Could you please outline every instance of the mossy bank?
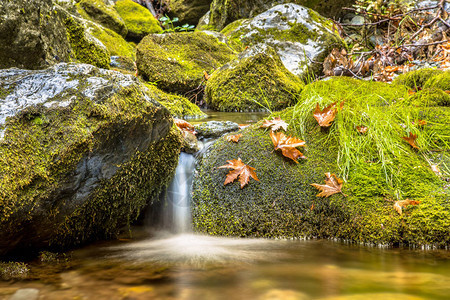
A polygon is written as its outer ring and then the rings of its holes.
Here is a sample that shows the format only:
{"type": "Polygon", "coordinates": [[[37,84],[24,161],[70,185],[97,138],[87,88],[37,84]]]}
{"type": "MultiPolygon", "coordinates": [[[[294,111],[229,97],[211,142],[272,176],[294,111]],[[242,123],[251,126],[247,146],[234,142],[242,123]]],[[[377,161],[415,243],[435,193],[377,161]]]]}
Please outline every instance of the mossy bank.
{"type": "Polygon", "coordinates": [[[114,237],[121,227],[130,223],[137,218],[142,209],[157,198],[158,194],[170,180],[176,165],[181,145],[180,136],[173,127],[169,111],[150,98],[144,89],[134,77],[81,64],[59,64],[49,69],[36,72],[14,69],[0,71],[2,109],[0,151],[0,254],[19,248],[62,247],[74,245],[91,240],[114,237]]]}
{"type": "Polygon", "coordinates": [[[287,134],[306,140],[307,147],[304,153],[307,158],[297,164],[275,151],[267,129],[259,128],[260,123],[241,131],[243,135],[238,143],[230,143],[221,138],[200,158],[194,183],[193,212],[194,225],[197,231],[218,235],[250,237],[313,238],[334,238],[368,244],[394,245],[401,244],[444,247],[450,245],[450,194],[446,180],[449,161],[448,137],[450,129],[447,125],[450,113],[445,106],[409,106],[408,87],[404,86],[362,81],[348,78],[334,78],[307,85],[303,90],[296,105],[276,114],[289,123],[287,134]],[[255,169],[260,182],[252,180],[242,190],[237,182],[224,186],[227,170],[217,168],[229,160],[238,158],[255,169]],[[345,103],[329,129],[320,128],[312,114],[317,103],[322,107],[336,101],[345,103]],[[344,179],[343,192],[348,196],[338,193],[327,198],[315,197],[319,192],[311,184],[323,184],[326,172],[333,173],[344,179]],[[405,207],[402,216],[393,208],[395,201],[406,199],[420,201],[419,205],[405,207]],[[418,151],[401,138],[410,133],[417,134],[418,151]],[[356,128],[361,125],[368,127],[367,133],[361,135],[356,128]],[[440,166],[440,174],[433,172],[432,166],[440,166]],[[419,124],[418,119],[428,121],[425,126],[419,124]]]}

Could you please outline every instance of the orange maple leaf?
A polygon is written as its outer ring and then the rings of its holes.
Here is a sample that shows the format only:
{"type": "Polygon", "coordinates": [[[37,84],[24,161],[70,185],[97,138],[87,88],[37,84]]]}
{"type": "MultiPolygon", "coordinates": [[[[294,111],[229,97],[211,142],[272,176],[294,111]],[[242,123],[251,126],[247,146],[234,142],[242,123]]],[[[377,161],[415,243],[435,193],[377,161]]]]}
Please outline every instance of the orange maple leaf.
{"type": "Polygon", "coordinates": [[[402,207],[406,207],[408,205],[416,205],[420,203],[420,201],[411,200],[409,199],[404,199],[406,200],[396,201],[394,205],[394,209],[400,214],[398,215],[402,215],[402,207]]]}
{"type": "Polygon", "coordinates": [[[283,128],[286,132],[288,125],[288,123],[287,123],[279,117],[276,117],[271,120],[267,120],[265,119],[263,124],[260,127],[266,128],[271,127],[272,132],[273,131],[276,131],[281,128],[283,128]]]}
{"type": "Polygon", "coordinates": [[[283,156],[289,158],[298,163],[297,159],[300,158],[307,159],[296,147],[306,147],[306,142],[291,136],[287,137],[284,133],[280,132],[275,134],[272,130],[270,136],[275,147],[275,150],[281,149],[283,156]]]}
{"type": "Polygon", "coordinates": [[[217,168],[228,168],[232,169],[227,175],[224,185],[226,185],[233,182],[239,177],[239,178],[241,189],[246,185],[248,184],[250,177],[251,177],[256,180],[259,181],[255,172],[255,168],[253,168],[243,163],[239,157],[237,160],[227,160],[228,164],[229,165],[224,165],[217,168]]]}
{"type": "MultiPolygon", "coordinates": [[[[322,110],[321,110],[318,102],[316,106],[314,113],[314,117],[317,121],[320,126],[323,127],[327,127],[331,126],[331,122],[334,121],[335,117],[337,113],[336,102],[334,102],[329,105],[322,110]]],[[[345,102],[341,102],[340,106],[341,110],[345,102]]]]}
{"type": "Polygon", "coordinates": [[[367,133],[368,129],[368,127],[361,125],[360,126],[356,126],[356,129],[359,133],[363,134],[367,133]]]}
{"type": "Polygon", "coordinates": [[[234,135],[230,135],[225,137],[225,141],[226,140],[230,142],[235,142],[237,143],[242,135],[243,134],[238,134],[234,135]]]}
{"type": "Polygon", "coordinates": [[[410,132],[408,137],[402,137],[402,139],[403,139],[409,143],[413,148],[419,149],[419,148],[416,144],[415,142],[417,138],[417,135],[410,132]]]}
{"type": "Polygon", "coordinates": [[[325,181],[326,185],[320,185],[315,183],[311,184],[313,186],[319,190],[322,191],[316,196],[319,197],[327,197],[337,193],[342,193],[345,197],[346,195],[341,191],[343,184],[343,180],[339,178],[334,174],[328,172],[324,174],[326,177],[325,181]]]}
{"type": "Polygon", "coordinates": [[[425,126],[427,123],[427,121],[419,119],[415,122],[412,123],[418,126],[425,126]]]}
{"type": "Polygon", "coordinates": [[[181,119],[174,118],[174,122],[175,124],[180,130],[184,131],[188,131],[194,134],[196,134],[195,130],[193,125],[186,121],[181,119]]]}

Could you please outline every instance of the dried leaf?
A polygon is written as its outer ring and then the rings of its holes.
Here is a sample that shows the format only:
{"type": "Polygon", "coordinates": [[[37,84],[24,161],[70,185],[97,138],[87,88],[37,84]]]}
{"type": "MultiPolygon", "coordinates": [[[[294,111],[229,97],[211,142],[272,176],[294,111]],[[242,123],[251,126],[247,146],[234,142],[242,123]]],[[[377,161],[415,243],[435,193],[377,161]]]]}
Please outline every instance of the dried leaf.
{"type": "Polygon", "coordinates": [[[195,135],[197,132],[195,130],[193,125],[186,121],[181,119],[174,118],[174,122],[177,127],[183,131],[187,131],[192,133],[195,135]]]}
{"type": "MultiPolygon", "coordinates": [[[[336,103],[337,102],[334,102],[329,105],[322,110],[320,110],[319,102],[318,104],[317,102],[316,107],[314,113],[314,117],[317,121],[320,126],[323,127],[328,127],[332,124],[331,123],[335,118],[337,112],[336,103]]],[[[340,106],[341,110],[345,102],[341,102],[340,106]]]]}
{"type": "Polygon", "coordinates": [[[233,182],[239,177],[239,178],[241,189],[246,185],[248,184],[250,177],[251,177],[256,180],[259,181],[255,172],[255,168],[253,168],[243,163],[239,157],[237,160],[227,160],[228,164],[229,165],[224,165],[217,168],[228,168],[232,169],[227,175],[224,185],[226,185],[233,182]]]}
{"type": "Polygon", "coordinates": [[[310,184],[315,187],[319,190],[322,191],[316,196],[319,197],[327,197],[337,193],[341,193],[345,196],[347,195],[343,194],[341,190],[343,184],[343,180],[339,178],[334,174],[332,174],[328,172],[329,173],[325,173],[326,178],[325,181],[326,185],[321,185],[313,183],[314,184],[310,184]]]}
{"type": "Polygon", "coordinates": [[[409,143],[413,148],[419,149],[419,148],[416,144],[415,142],[417,138],[417,135],[413,134],[410,132],[408,137],[402,137],[402,139],[403,139],[409,143]]]}
{"type": "Polygon", "coordinates": [[[425,126],[427,123],[427,121],[419,119],[415,122],[412,123],[415,124],[417,126],[425,126]]]}
{"type": "Polygon", "coordinates": [[[356,129],[359,133],[363,134],[367,133],[368,129],[368,127],[361,125],[357,126],[356,125],[356,129]]]}
{"type": "Polygon", "coordinates": [[[230,142],[234,142],[237,143],[242,135],[243,134],[238,134],[234,135],[230,135],[225,137],[225,141],[226,140],[230,142]]]}
{"type": "Polygon", "coordinates": [[[398,215],[402,215],[402,207],[406,207],[408,205],[416,205],[420,203],[420,201],[411,200],[407,199],[404,200],[398,201],[397,200],[394,204],[394,209],[400,214],[398,215]]]}
{"type": "Polygon", "coordinates": [[[287,137],[284,133],[280,132],[275,134],[272,130],[270,136],[275,147],[275,150],[281,149],[283,156],[289,158],[298,163],[297,159],[300,158],[307,159],[296,147],[306,147],[306,142],[295,137],[290,137],[292,136],[287,137]]]}
{"type": "Polygon", "coordinates": [[[287,123],[279,117],[276,117],[271,120],[267,120],[265,119],[263,124],[260,126],[263,128],[267,128],[271,127],[272,132],[273,131],[276,131],[281,128],[283,128],[286,132],[288,125],[288,123],[287,123]]]}

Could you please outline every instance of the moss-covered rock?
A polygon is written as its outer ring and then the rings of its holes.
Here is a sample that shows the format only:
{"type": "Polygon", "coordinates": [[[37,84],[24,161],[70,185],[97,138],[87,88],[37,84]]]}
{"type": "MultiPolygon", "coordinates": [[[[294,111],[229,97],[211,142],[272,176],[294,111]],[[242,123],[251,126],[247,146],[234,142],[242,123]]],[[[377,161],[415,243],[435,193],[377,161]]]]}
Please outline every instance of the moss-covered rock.
{"type": "Polygon", "coordinates": [[[173,127],[170,113],[145,93],[145,88],[133,77],[83,64],[61,64],[43,71],[32,71],[9,69],[0,72],[1,107],[0,120],[0,254],[19,248],[73,245],[96,239],[113,237],[121,227],[135,220],[146,205],[158,198],[159,193],[169,181],[177,163],[180,146],[180,136],[173,127]]]}
{"type": "Polygon", "coordinates": [[[117,12],[112,6],[108,6],[103,0],[82,0],[77,4],[79,7],[79,12],[82,16],[86,18],[91,19],[112,30],[124,37],[127,35],[128,31],[124,21],[117,12]]]}
{"type": "MultiPolygon", "coordinates": [[[[304,153],[308,158],[297,163],[283,157],[279,151],[275,151],[267,130],[255,125],[243,130],[239,143],[231,143],[219,138],[200,159],[194,181],[193,214],[194,225],[197,231],[218,235],[269,237],[334,238],[369,244],[397,244],[446,246],[450,245],[450,191],[445,187],[449,184],[431,170],[430,164],[443,164],[445,160],[429,153],[436,145],[433,140],[441,140],[450,134],[450,127],[441,132],[449,113],[442,107],[409,107],[402,101],[408,97],[407,87],[363,81],[347,78],[335,78],[306,85],[296,106],[275,114],[289,123],[288,134],[306,140],[307,147],[304,153]],[[237,157],[255,169],[260,182],[252,181],[242,190],[237,182],[224,186],[227,170],[216,168],[237,157]],[[313,117],[313,112],[317,102],[322,107],[336,101],[345,101],[330,129],[321,129],[313,117]],[[319,193],[310,183],[323,184],[326,172],[334,173],[345,180],[342,191],[348,196],[339,193],[326,198],[315,197],[319,193]],[[408,198],[419,201],[420,205],[404,207],[402,217],[393,209],[394,201],[408,198]],[[418,135],[417,142],[420,150],[414,150],[402,139],[409,131],[418,135]],[[355,128],[360,125],[368,126],[367,134],[360,134],[355,128]],[[419,118],[429,122],[423,127],[414,122],[419,118]]],[[[440,155],[448,157],[449,149],[447,144],[438,148],[440,155]]]]}
{"type": "Polygon", "coordinates": [[[195,104],[189,101],[187,98],[177,95],[166,93],[160,90],[156,86],[149,84],[145,84],[149,90],[147,93],[154,99],[167,108],[171,112],[172,116],[180,118],[189,119],[196,119],[205,118],[207,115],[195,104]]]}
{"type": "Polygon", "coordinates": [[[89,23],[87,26],[87,32],[100,41],[105,47],[108,51],[111,56],[116,56],[125,57],[134,60],[135,58],[135,48],[132,44],[127,42],[122,36],[111,30],[102,26],[100,26],[94,23],[89,23]]]}
{"type": "Polygon", "coordinates": [[[115,7],[114,7],[118,13],[124,21],[128,31],[127,38],[133,40],[138,41],[148,34],[155,33],[159,33],[163,31],[159,23],[155,18],[149,11],[149,10],[131,0],[120,0],[116,2],[115,7]]]}
{"type": "Polygon", "coordinates": [[[409,105],[421,107],[423,106],[425,107],[436,106],[450,106],[450,95],[440,89],[434,88],[425,88],[410,96],[407,101],[409,105]]]}
{"type": "Polygon", "coordinates": [[[229,44],[238,51],[248,48],[258,49],[258,51],[264,51],[267,47],[271,47],[275,49],[284,65],[289,71],[298,76],[307,76],[312,74],[310,73],[318,74],[322,72],[322,66],[316,62],[322,62],[333,48],[339,48],[347,47],[335,29],[332,21],[319,15],[317,12],[299,5],[290,3],[288,4],[278,5],[258,15],[251,19],[235,21],[221,31],[229,40],[229,44]]]}
{"type": "Polygon", "coordinates": [[[338,16],[341,12],[343,7],[351,6],[354,1],[350,0],[272,0],[214,0],[211,5],[211,11],[208,23],[210,27],[220,30],[233,21],[240,19],[252,17],[269,9],[276,5],[286,3],[292,3],[305,6],[314,10],[327,17],[334,18],[338,16]]]}
{"type": "Polygon", "coordinates": [[[59,6],[53,4],[51,0],[41,0],[37,1],[25,0],[5,1],[1,0],[0,5],[0,69],[12,67],[31,69],[41,69],[62,61],[68,61],[70,58],[70,46],[63,23],[64,18],[61,14],[59,6]]]}
{"type": "Polygon", "coordinates": [[[421,69],[405,73],[400,75],[394,79],[393,84],[405,85],[412,89],[418,90],[422,88],[427,80],[444,72],[442,70],[426,68],[425,69],[421,69]]]}
{"type": "Polygon", "coordinates": [[[446,71],[440,74],[437,74],[426,81],[424,85],[424,88],[435,88],[440,89],[444,91],[450,91],[450,71],[446,71]]]}
{"type": "Polygon", "coordinates": [[[184,24],[197,25],[197,24],[202,16],[209,11],[212,0],[172,0],[169,4],[170,11],[169,12],[172,17],[177,17],[180,24],[184,24]]]}
{"type": "Polygon", "coordinates": [[[201,32],[184,32],[186,33],[156,34],[146,36],[137,47],[136,62],[138,70],[138,74],[148,81],[155,82],[159,88],[169,92],[182,94],[197,88],[201,82],[205,72],[210,73],[215,69],[234,58],[233,52],[224,44],[220,42],[215,38],[201,32]]]}
{"type": "Polygon", "coordinates": [[[282,109],[293,105],[296,101],[295,97],[299,94],[303,86],[303,82],[284,67],[276,52],[269,48],[265,51],[260,53],[250,50],[243,52],[239,58],[227,64],[212,74],[212,76],[208,79],[205,92],[205,100],[209,107],[221,111],[255,111],[266,110],[273,111],[282,109]]]}
{"type": "Polygon", "coordinates": [[[91,64],[98,67],[108,69],[110,61],[110,54],[104,45],[87,32],[87,26],[85,21],[74,16],[67,15],[64,21],[64,23],[73,53],[73,58],[79,62],[91,64]]]}

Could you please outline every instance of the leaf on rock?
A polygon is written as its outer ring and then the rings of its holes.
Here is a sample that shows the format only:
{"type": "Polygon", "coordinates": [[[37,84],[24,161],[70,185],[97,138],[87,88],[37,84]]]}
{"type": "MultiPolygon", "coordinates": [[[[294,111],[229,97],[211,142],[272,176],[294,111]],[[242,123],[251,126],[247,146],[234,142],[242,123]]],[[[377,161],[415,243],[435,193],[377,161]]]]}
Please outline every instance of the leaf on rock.
{"type": "Polygon", "coordinates": [[[243,163],[239,157],[237,160],[227,160],[228,164],[229,165],[224,165],[217,168],[228,168],[233,169],[227,175],[224,185],[226,185],[233,182],[239,177],[239,178],[241,189],[246,185],[248,184],[250,177],[251,177],[256,180],[259,181],[255,172],[255,168],[253,168],[243,163]]]}
{"type": "Polygon", "coordinates": [[[275,147],[275,151],[281,149],[283,156],[289,158],[298,163],[297,159],[300,158],[307,159],[296,147],[306,147],[306,142],[295,137],[287,136],[281,132],[275,133],[271,130],[270,136],[275,147]]]}
{"type": "Polygon", "coordinates": [[[272,127],[271,128],[272,131],[276,131],[281,128],[283,128],[286,132],[288,125],[288,123],[287,123],[279,117],[277,117],[270,120],[266,120],[265,118],[263,125],[262,123],[261,127],[266,128],[272,127]]]}
{"type": "Polygon", "coordinates": [[[225,137],[225,141],[226,140],[230,142],[234,142],[237,143],[242,135],[243,134],[238,134],[234,135],[230,135],[225,137]]]}
{"type": "Polygon", "coordinates": [[[197,132],[195,130],[193,125],[186,121],[181,119],[174,118],[174,122],[177,127],[181,130],[184,131],[188,131],[194,134],[194,136],[197,132]]]}
{"type": "Polygon", "coordinates": [[[367,133],[368,129],[368,127],[361,125],[360,126],[356,126],[356,129],[359,133],[363,134],[367,133]]]}
{"type": "Polygon", "coordinates": [[[408,205],[417,205],[421,202],[419,201],[412,200],[408,199],[406,199],[404,200],[396,201],[394,205],[394,209],[400,214],[398,215],[402,215],[402,207],[406,207],[408,205]]]}
{"type": "Polygon", "coordinates": [[[402,139],[403,139],[409,143],[413,148],[419,149],[419,148],[416,144],[415,142],[417,138],[417,135],[410,132],[408,137],[402,137],[402,139]]]}
{"type": "Polygon", "coordinates": [[[342,193],[345,197],[346,195],[341,191],[343,184],[343,180],[339,178],[334,174],[328,172],[324,174],[326,175],[325,183],[327,184],[323,185],[315,184],[316,183],[310,184],[319,190],[322,191],[316,196],[319,197],[327,197],[337,193],[342,193]]]}
{"type": "MultiPolygon", "coordinates": [[[[334,121],[335,117],[337,113],[336,102],[334,102],[329,105],[322,110],[321,110],[318,102],[316,106],[314,113],[314,117],[317,121],[320,126],[323,127],[327,127],[331,126],[331,122],[334,121]]],[[[340,107],[342,109],[344,102],[341,102],[340,107]]]]}

